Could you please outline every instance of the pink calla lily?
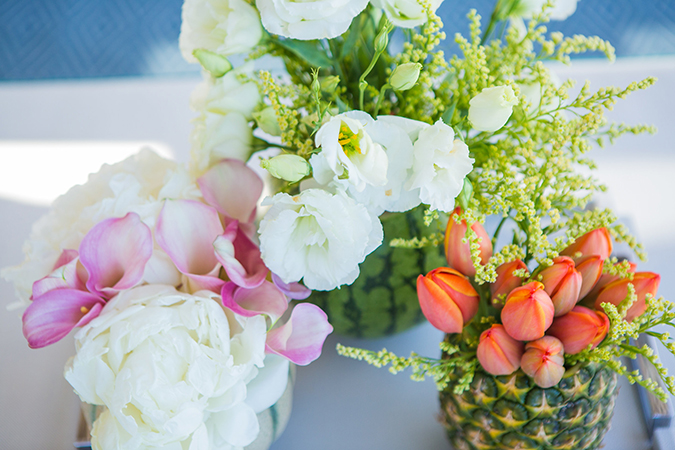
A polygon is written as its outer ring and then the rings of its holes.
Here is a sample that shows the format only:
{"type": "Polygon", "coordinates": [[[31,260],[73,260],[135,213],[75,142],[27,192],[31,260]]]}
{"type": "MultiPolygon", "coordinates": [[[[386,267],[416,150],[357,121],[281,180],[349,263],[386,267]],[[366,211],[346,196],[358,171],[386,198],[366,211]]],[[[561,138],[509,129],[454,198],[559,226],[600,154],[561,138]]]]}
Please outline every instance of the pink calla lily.
{"type": "Polygon", "coordinates": [[[260,314],[264,314],[268,315],[273,323],[277,321],[284,313],[288,307],[288,301],[285,295],[272,283],[268,281],[265,281],[260,285],[251,289],[238,286],[233,282],[228,282],[223,285],[221,292],[222,301],[223,305],[238,314],[247,317],[251,317],[260,314]]]}
{"type": "Polygon", "coordinates": [[[206,202],[215,208],[227,218],[235,219],[243,223],[251,222],[255,216],[256,204],[262,193],[263,187],[262,181],[254,171],[245,165],[242,161],[231,159],[224,159],[212,168],[197,180],[199,187],[206,202]]]}
{"type": "MultiPolygon", "coordinates": [[[[86,290],[85,284],[80,277],[78,273],[78,252],[74,250],[64,250],[55,264],[53,270],[50,274],[34,283],[32,289],[32,294],[31,299],[37,298],[51,290],[68,288],[79,290],[86,290]]],[[[80,266],[80,270],[84,269],[80,266]]]]}
{"type": "Polygon", "coordinates": [[[270,353],[279,355],[298,365],[307,365],[320,356],[323,344],[328,334],[332,332],[333,328],[328,322],[326,314],[316,305],[308,303],[302,303],[295,306],[287,323],[268,332],[266,344],[266,350],[270,353]]]}
{"type": "Polygon", "coordinates": [[[233,282],[240,286],[247,288],[253,288],[261,285],[265,279],[269,271],[262,260],[259,248],[239,227],[238,221],[232,221],[225,229],[223,234],[217,237],[213,244],[216,257],[222,265],[228,276],[233,282]]]}
{"type": "Polygon", "coordinates": [[[56,342],[66,336],[73,328],[85,325],[99,314],[105,303],[104,299],[89,292],[73,289],[53,289],[36,298],[26,310],[23,315],[23,333],[31,348],[41,348],[56,342]]]}
{"type": "Polygon", "coordinates": [[[297,282],[286,283],[279,277],[276,274],[272,273],[272,280],[275,285],[289,298],[295,300],[303,300],[307,298],[312,294],[312,290],[306,287],[302,284],[297,282]]]}
{"type": "Polygon", "coordinates": [[[191,290],[206,289],[219,292],[224,282],[218,278],[220,265],[213,248],[213,241],[224,231],[217,212],[214,208],[199,202],[191,200],[166,200],[158,218],[155,236],[157,243],[167,254],[180,272],[188,276],[191,282],[191,290]]]}
{"type": "Polygon", "coordinates": [[[122,218],[112,218],[101,221],[90,230],[81,242],[79,252],[79,259],[89,275],[86,286],[89,291],[105,298],[110,299],[120,291],[132,287],[141,281],[146,264],[152,254],[153,243],[151,230],[141,220],[138,214],[131,212],[122,218]]]}

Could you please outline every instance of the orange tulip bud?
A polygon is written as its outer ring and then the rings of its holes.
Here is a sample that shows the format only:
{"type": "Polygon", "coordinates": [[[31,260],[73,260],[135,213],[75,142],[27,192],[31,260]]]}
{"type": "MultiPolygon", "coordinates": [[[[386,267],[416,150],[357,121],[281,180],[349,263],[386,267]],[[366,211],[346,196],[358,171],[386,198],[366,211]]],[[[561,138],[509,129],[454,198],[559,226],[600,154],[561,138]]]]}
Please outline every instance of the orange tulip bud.
{"type": "Polygon", "coordinates": [[[507,333],[502,325],[497,324],[493,324],[491,328],[483,332],[480,336],[477,352],[477,357],[481,365],[485,371],[493,375],[507,375],[513,373],[519,368],[521,359],[523,352],[523,343],[514,339],[507,333]]]}
{"type": "Polygon", "coordinates": [[[511,337],[523,341],[535,340],[544,336],[545,332],[550,326],[553,320],[555,309],[550,297],[545,291],[542,283],[535,281],[513,290],[508,296],[504,307],[501,312],[501,319],[505,329],[511,337]]]}
{"type": "Polygon", "coordinates": [[[562,342],[556,338],[551,336],[545,336],[535,341],[529,342],[525,347],[525,351],[521,359],[521,367],[524,373],[533,378],[535,383],[542,388],[548,388],[554,386],[559,383],[565,373],[564,362],[564,352],[562,342]]]}
{"type": "Polygon", "coordinates": [[[578,260],[575,265],[576,269],[582,276],[582,282],[579,295],[579,299],[582,299],[590,292],[600,279],[603,268],[603,259],[598,255],[592,255],[590,256],[584,257],[578,260]]]}
{"type": "Polygon", "coordinates": [[[608,258],[612,251],[612,244],[610,235],[607,229],[603,227],[591,231],[576,239],[574,243],[573,243],[563,250],[560,254],[565,256],[569,256],[576,260],[584,256],[599,255],[604,260],[608,258]],[[581,256],[577,256],[580,252],[581,256]]]}
{"type": "Polygon", "coordinates": [[[660,275],[650,272],[639,272],[634,274],[632,281],[628,279],[619,279],[608,284],[601,289],[595,302],[596,309],[600,309],[602,303],[610,303],[617,305],[627,297],[628,293],[628,283],[632,283],[635,289],[637,296],[637,300],[628,310],[625,319],[628,323],[645,312],[647,307],[645,299],[647,294],[656,295],[660,281],[660,275]]]}
{"type": "Polygon", "coordinates": [[[479,296],[467,278],[456,270],[442,267],[433,270],[425,276],[420,275],[417,280],[417,293],[422,312],[429,322],[438,329],[447,333],[458,333],[462,331],[464,325],[471,320],[476,313],[478,308],[479,296]]]}
{"type": "Polygon", "coordinates": [[[582,284],[582,275],[575,268],[574,262],[571,258],[564,256],[553,259],[554,264],[541,271],[542,283],[544,284],[546,293],[550,296],[555,308],[555,316],[559,316],[567,313],[574,307],[579,299],[579,295],[582,284]]]}
{"type": "Polygon", "coordinates": [[[607,334],[609,329],[610,323],[608,318],[603,312],[597,311],[581,306],[576,306],[568,313],[562,316],[556,318],[551,326],[547,331],[548,335],[558,338],[563,344],[566,353],[571,354],[575,354],[585,349],[591,344],[593,349],[600,344],[607,334]]]}
{"type": "Polygon", "coordinates": [[[527,274],[527,268],[523,261],[519,260],[508,262],[501,265],[496,269],[497,277],[496,281],[490,285],[491,295],[494,305],[504,304],[498,300],[503,300],[512,290],[522,285],[523,278],[513,275],[513,272],[518,269],[524,269],[527,274]]]}
{"type": "MultiPolygon", "coordinates": [[[[449,266],[457,270],[467,276],[475,276],[475,269],[471,259],[470,242],[464,243],[461,241],[466,237],[467,226],[464,220],[457,224],[451,217],[455,214],[461,214],[461,208],[457,207],[451,215],[447,225],[444,241],[446,256],[449,266]]],[[[488,260],[492,255],[493,250],[491,241],[484,228],[480,223],[474,223],[471,228],[481,240],[479,244],[480,246],[480,252],[481,264],[486,264],[488,260]]]]}
{"type": "MultiPolygon", "coordinates": [[[[620,279],[619,275],[602,274],[600,278],[592,290],[586,295],[584,303],[588,303],[589,305],[593,305],[598,295],[603,288],[609,284],[620,279]]],[[[637,268],[637,264],[629,262],[630,267],[628,271],[630,273],[635,273],[637,268]]],[[[618,262],[615,266],[619,264],[618,262]]]]}

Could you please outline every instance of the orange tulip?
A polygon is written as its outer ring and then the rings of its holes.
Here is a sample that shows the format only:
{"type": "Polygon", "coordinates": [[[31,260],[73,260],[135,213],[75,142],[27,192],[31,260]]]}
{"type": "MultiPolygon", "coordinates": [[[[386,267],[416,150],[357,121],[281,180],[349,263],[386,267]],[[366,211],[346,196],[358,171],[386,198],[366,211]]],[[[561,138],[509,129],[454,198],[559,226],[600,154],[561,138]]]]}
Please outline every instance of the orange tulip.
{"type": "Polygon", "coordinates": [[[471,320],[476,313],[478,308],[479,296],[467,278],[456,270],[442,267],[433,270],[425,276],[420,275],[417,280],[417,293],[422,312],[429,322],[438,329],[447,333],[458,333],[462,331],[464,325],[471,320]]]}
{"type": "MultiPolygon", "coordinates": [[[[586,295],[584,303],[588,303],[592,305],[600,292],[604,287],[611,283],[620,279],[619,275],[602,274],[600,278],[596,284],[590,292],[586,295]]],[[[629,262],[630,267],[628,271],[630,273],[635,273],[637,268],[637,264],[629,262]]],[[[615,266],[619,264],[618,262],[615,266]]]]}
{"type": "Polygon", "coordinates": [[[608,284],[601,289],[595,302],[596,309],[600,309],[602,303],[610,303],[617,305],[627,297],[628,293],[628,283],[632,283],[635,289],[637,296],[637,300],[628,310],[625,319],[628,323],[645,312],[647,307],[645,299],[647,294],[656,295],[660,281],[660,275],[650,272],[639,272],[634,274],[632,281],[628,279],[619,279],[608,284]]]}
{"type": "Polygon", "coordinates": [[[501,312],[501,319],[505,329],[512,338],[524,341],[534,340],[544,336],[545,332],[550,326],[553,320],[555,309],[550,297],[545,291],[542,283],[535,281],[513,290],[508,296],[504,307],[501,312]]]}
{"type": "Polygon", "coordinates": [[[507,375],[513,373],[519,368],[521,359],[523,352],[523,343],[514,339],[507,333],[502,325],[497,324],[493,324],[491,328],[483,332],[480,336],[477,352],[477,357],[481,365],[485,371],[493,375],[507,375]]]}
{"type": "Polygon", "coordinates": [[[496,281],[490,285],[491,295],[494,305],[502,303],[498,300],[503,300],[512,290],[522,285],[523,278],[513,275],[513,272],[518,269],[524,269],[527,274],[527,268],[523,261],[519,260],[508,262],[501,265],[496,269],[497,277],[496,281]]]}
{"type": "Polygon", "coordinates": [[[565,352],[569,354],[575,354],[585,349],[591,344],[593,349],[600,344],[607,334],[609,329],[610,323],[608,318],[603,312],[597,311],[581,306],[576,306],[568,313],[562,316],[556,318],[551,326],[547,331],[547,335],[553,336],[559,339],[563,344],[565,352]]]}
{"type": "Polygon", "coordinates": [[[582,282],[579,295],[579,299],[583,299],[593,288],[601,278],[603,267],[603,259],[598,255],[591,255],[580,259],[576,262],[575,267],[582,277],[582,282]]]}
{"type": "MultiPolygon", "coordinates": [[[[452,214],[461,214],[461,208],[457,207],[452,213],[447,225],[444,242],[446,256],[449,266],[459,271],[466,276],[475,276],[475,269],[471,260],[470,243],[463,243],[462,240],[466,237],[467,226],[464,220],[457,224],[452,218],[452,214]]],[[[492,255],[493,250],[491,241],[484,228],[480,223],[475,223],[470,227],[477,235],[481,239],[480,244],[480,252],[481,264],[486,264],[488,260],[492,255]]]]}
{"type": "Polygon", "coordinates": [[[582,284],[582,275],[575,268],[574,262],[571,258],[564,256],[553,259],[554,264],[541,271],[542,283],[544,284],[546,293],[550,296],[555,308],[555,316],[559,316],[567,313],[574,307],[579,299],[579,294],[582,284]]]}
{"type": "Polygon", "coordinates": [[[573,243],[563,250],[560,254],[565,256],[569,256],[576,260],[584,256],[599,255],[604,260],[608,258],[612,251],[612,244],[610,235],[607,229],[603,227],[591,231],[576,239],[574,243],[573,243]],[[581,256],[576,255],[581,254],[581,256]]]}
{"type": "Polygon", "coordinates": [[[543,388],[548,388],[554,386],[559,383],[565,373],[564,362],[564,352],[562,342],[556,338],[551,336],[545,336],[535,341],[529,342],[525,347],[525,351],[521,359],[521,367],[523,372],[534,379],[535,384],[543,388]]]}

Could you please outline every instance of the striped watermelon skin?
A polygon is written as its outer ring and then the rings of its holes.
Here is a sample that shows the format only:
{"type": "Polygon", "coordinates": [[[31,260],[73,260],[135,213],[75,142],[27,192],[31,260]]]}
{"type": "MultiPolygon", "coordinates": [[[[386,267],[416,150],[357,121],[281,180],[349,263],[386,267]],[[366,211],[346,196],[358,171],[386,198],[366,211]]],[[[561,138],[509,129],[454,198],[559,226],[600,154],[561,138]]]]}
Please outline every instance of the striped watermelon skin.
{"type": "Polygon", "coordinates": [[[422,322],[424,318],[419,307],[416,291],[416,283],[417,277],[437,267],[447,265],[442,246],[417,249],[393,248],[388,245],[392,238],[406,238],[428,236],[435,231],[434,227],[426,227],[423,222],[424,214],[423,206],[406,213],[386,213],[380,217],[384,230],[384,243],[368,256],[360,266],[360,275],[352,285],[329,291],[314,291],[308,300],[322,308],[327,314],[330,322],[338,334],[355,337],[374,338],[392,335],[406,330],[422,322]]]}

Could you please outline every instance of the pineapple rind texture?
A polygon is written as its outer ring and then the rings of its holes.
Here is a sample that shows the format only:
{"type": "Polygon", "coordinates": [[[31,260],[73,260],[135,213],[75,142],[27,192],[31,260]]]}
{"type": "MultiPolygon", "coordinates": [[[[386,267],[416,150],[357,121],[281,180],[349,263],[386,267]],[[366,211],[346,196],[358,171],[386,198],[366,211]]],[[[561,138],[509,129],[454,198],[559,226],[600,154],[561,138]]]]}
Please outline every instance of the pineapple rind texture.
{"type": "Polygon", "coordinates": [[[368,256],[360,266],[360,275],[352,285],[347,285],[331,291],[314,291],[308,300],[322,308],[327,314],[330,322],[338,334],[349,336],[372,338],[391,335],[404,331],[425,320],[420,308],[416,291],[416,281],[418,276],[439,267],[447,264],[442,246],[429,246],[418,249],[389,247],[389,241],[393,236],[406,239],[431,235],[435,228],[424,226],[424,208],[419,207],[406,213],[384,214],[382,218],[385,240],[381,246],[368,256]]]}
{"type": "Polygon", "coordinates": [[[617,374],[606,367],[596,364],[586,364],[568,371],[559,384],[551,388],[544,389],[535,385],[532,379],[520,371],[508,376],[494,376],[477,369],[471,388],[459,395],[452,393],[452,384],[440,393],[443,420],[451,443],[455,450],[597,450],[609,428],[618,391],[617,374]]]}

